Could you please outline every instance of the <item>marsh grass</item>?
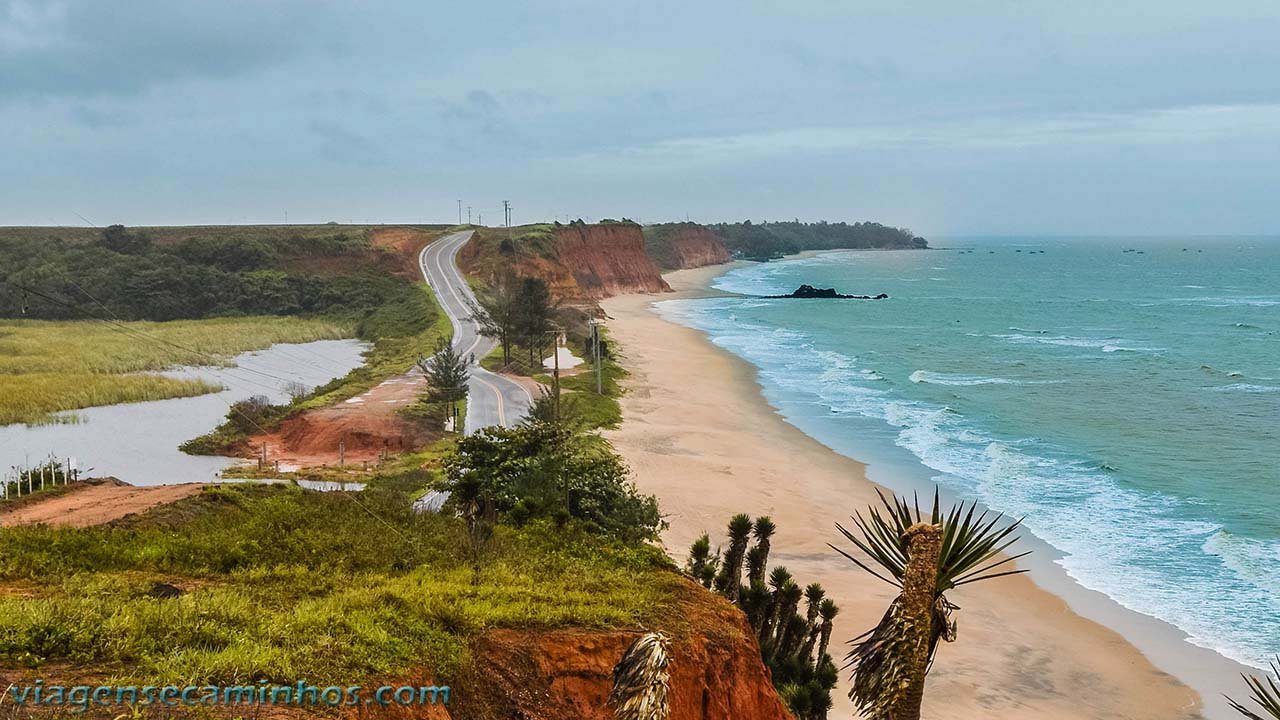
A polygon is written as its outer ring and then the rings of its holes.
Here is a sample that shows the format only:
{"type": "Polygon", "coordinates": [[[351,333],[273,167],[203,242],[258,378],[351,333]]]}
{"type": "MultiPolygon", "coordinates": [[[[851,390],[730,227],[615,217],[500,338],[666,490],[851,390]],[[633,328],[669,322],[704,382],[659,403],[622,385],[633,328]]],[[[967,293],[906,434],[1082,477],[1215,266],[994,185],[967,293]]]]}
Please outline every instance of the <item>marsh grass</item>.
{"type": "Polygon", "coordinates": [[[23,595],[0,593],[0,665],[94,674],[149,683],[235,683],[255,680],[329,682],[388,676],[424,668],[446,683],[466,666],[470,641],[490,628],[618,627],[651,620],[677,591],[679,576],[656,547],[615,544],[570,528],[537,523],[517,529],[500,525],[486,554],[479,584],[472,584],[460,520],[446,516],[409,513],[407,494],[377,488],[357,494],[315,493],[288,486],[223,486],[113,528],[12,528],[0,530],[0,583],[29,588],[23,595]],[[158,600],[148,592],[158,580],[186,588],[182,597],[158,600]]]}
{"type": "Polygon", "coordinates": [[[44,321],[0,320],[0,425],[20,422],[32,424],[55,422],[54,413],[104,405],[198,395],[220,390],[220,386],[196,379],[172,378],[149,373],[184,366],[229,363],[233,355],[282,343],[298,343],[353,336],[353,322],[282,317],[253,317],[165,322],[123,322],[130,332],[98,321],[44,321]]]}

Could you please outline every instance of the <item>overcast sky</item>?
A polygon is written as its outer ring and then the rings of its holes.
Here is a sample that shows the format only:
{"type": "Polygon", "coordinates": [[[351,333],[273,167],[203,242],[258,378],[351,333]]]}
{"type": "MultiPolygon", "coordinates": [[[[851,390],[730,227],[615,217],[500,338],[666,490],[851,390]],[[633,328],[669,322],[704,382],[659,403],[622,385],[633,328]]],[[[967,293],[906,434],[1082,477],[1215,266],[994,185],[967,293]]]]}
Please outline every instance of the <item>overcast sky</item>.
{"type": "Polygon", "coordinates": [[[0,225],[107,223],[145,224],[275,222],[456,221],[458,198],[492,224],[500,222],[502,199],[512,200],[515,221],[626,216],[642,220],[875,219],[926,234],[1278,233],[1280,224],[1280,4],[1272,0],[1082,2],[857,0],[490,2],[239,0],[0,0],[0,225]]]}

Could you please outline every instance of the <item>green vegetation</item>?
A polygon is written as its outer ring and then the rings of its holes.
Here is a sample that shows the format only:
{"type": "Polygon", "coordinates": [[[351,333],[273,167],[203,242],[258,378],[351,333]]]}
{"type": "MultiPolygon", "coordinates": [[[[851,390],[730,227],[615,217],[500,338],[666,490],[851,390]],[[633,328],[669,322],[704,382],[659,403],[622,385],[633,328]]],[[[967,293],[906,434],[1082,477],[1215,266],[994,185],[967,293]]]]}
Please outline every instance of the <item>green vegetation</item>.
{"type": "Polygon", "coordinates": [[[167,322],[127,322],[116,325],[95,321],[66,321],[0,320],[0,424],[52,422],[51,413],[110,404],[196,395],[217,391],[220,387],[199,380],[170,378],[146,373],[181,366],[216,364],[242,352],[264,348],[276,343],[296,343],[352,336],[353,323],[337,320],[270,317],[253,317],[167,322]]]}
{"type": "Polygon", "coordinates": [[[552,518],[561,523],[573,520],[594,531],[633,542],[654,538],[663,525],[654,496],[640,496],[624,463],[607,442],[597,436],[584,434],[567,424],[534,419],[515,428],[488,427],[458,441],[455,451],[446,458],[444,489],[453,494],[448,502],[465,516],[481,507],[507,521],[520,525],[537,519],[552,518]]]}
{"type": "Polygon", "coordinates": [[[469,393],[469,372],[470,358],[459,352],[448,338],[441,338],[436,344],[434,354],[427,358],[420,358],[416,364],[428,382],[428,389],[408,412],[419,414],[426,412],[444,419],[452,418],[465,419],[465,408],[459,413],[459,404],[465,402],[469,393]],[[436,410],[430,413],[431,406],[436,410]]]}
{"type": "Polygon", "coordinates": [[[677,269],[681,266],[679,256],[672,243],[673,238],[680,232],[684,230],[699,230],[703,227],[697,223],[687,222],[679,223],[664,223],[643,226],[646,253],[662,271],[677,269]]]}
{"type": "Polygon", "coordinates": [[[736,255],[747,259],[766,260],[806,250],[856,249],[914,249],[927,247],[927,241],[914,235],[909,229],[891,227],[872,222],[859,222],[854,224],[821,222],[805,223],[797,221],[754,224],[748,220],[740,223],[720,223],[707,226],[722,238],[729,249],[736,255]]]}
{"type": "Polygon", "coordinates": [[[837,669],[828,651],[837,607],[817,582],[802,589],[782,565],[768,570],[771,539],[777,528],[769,517],[761,517],[753,521],[747,514],[738,514],[728,522],[729,545],[722,553],[712,553],[710,538],[704,533],[691,548],[685,572],[734,603],[744,612],[758,640],[763,660],[770,669],[773,682],[783,700],[798,720],[825,720],[832,704],[830,694],[837,681],[837,669]],[[803,615],[800,611],[802,598],[805,605],[803,615]]]}
{"type": "Polygon", "coordinates": [[[396,482],[415,486],[419,479],[390,474],[360,493],[316,493],[285,485],[219,487],[112,527],[84,528],[17,527],[0,530],[0,583],[24,588],[22,593],[0,592],[0,660],[56,674],[105,676],[157,684],[271,682],[343,683],[368,678],[390,679],[425,669],[437,682],[452,682],[467,666],[470,640],[491,628],[615,627],[653,620],[679,581],[662,552],[642,544],[625,545],[586,532],[573,522],[558,528],[535,520],[520,527],[497,526],[483,556],[484,573],[473,584],[460,519],[443,515],[412,513],[409,493],[394,489],[396,482]],[[182,588],[181,597],[163,597],[157,582],[182,588]]]}
{"type": "Polygon", "coordinates": [[[49,421],[51,412],[106,404],[199,394],[215,390],[207,383],[128,373],[210,362],[210,357],[227,355],[276,343],[356,336],[374,344],[366,366],[318,390],[312,397],[296,403],[298,410],[348,398],[409,367],[449,329],[440,329],[434,297],[410,274],[405,275],[403,250],[376,244],[373,226],[308,225],[304,226],[238,226],[129,229],[0,228],[0,317],[61,320],[160,321],[207,319],[205,323],[124,324],[136,332],[113,325],[0,323],[0,346],[14,351],[0,357],[0,423],[49,421]],[[39,339],[24,329],[48,327],[39,339]],[[184,353],[165,341],[199,350],[184,353]],[[266,318],[262,316],[300,316],[308,320],[266,318]]]}
{"type": "Polygon", "coordinates": [[[1228,697],[1229,705],[1242,715],[1252,720],[1280,720],[1280,684],[1276,683],[1280,675],[1280,658],[1271,663],[1271,674],[1262,679],[1247,675],[1242,676],[1250,690],[1250,699],[1264,715],[1259,714],[1248,707],[1228,697]]]}
{"type": "Polygon", "coordinates": [[[358,320],[367,310],[387,304],[388,296],[407,281],[389,274],[401,265],[397,251],[372,245],[368,229],[334,226],[313,226],[127,229],[116,225],[89,236],[60,229],[0,229],[0,316],[48,319],[82,319],[88,315],[136,320],[169,320],[241,315],[337,315],[358,320]]]}
{"type": "Polygon", "coordinates": [[[850,641],[853,648],[846,657],[846,666],[853,668],[851,697],[863,715],[919,720],[926,675],[932,666],[939,640],[955,641],[957,624],[951,616],[958,607],[950,602],[944,593],[966,584],[1027,571],[999,569],[1029,553],[1001,556],[1016,540],[1017,522],[1000,527],[1003,515],[975,514],[976,506],[962,503],[944,512],[936,490],[931,513],[921,514],[918,501],[880,496],[883,508],[871,507],[866,515],[857,512],[853,518],[857,534],[837,524],[840,533],[870,559],[870,565],[844,550],[831,546],[856,566],[901,590],[875,628],[850,641]]]}
{"type": "Polygon", "coordinates": [[[511,268],[529,260],[555,258],[554,230],[557,224],[533,224],[506,228],[477,228],[464,253],[463,261],[468,272],[487,280],[493,279],[510,272],[511,268]]]}

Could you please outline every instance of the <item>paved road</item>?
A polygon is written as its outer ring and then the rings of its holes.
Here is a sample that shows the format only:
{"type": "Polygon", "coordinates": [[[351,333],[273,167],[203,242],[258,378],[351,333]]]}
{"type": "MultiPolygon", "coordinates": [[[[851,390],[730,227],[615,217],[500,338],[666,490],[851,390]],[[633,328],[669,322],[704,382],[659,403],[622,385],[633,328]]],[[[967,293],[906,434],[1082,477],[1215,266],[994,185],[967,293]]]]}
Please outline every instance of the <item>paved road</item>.
{"type": "MultiPolygon", "coordinates": [[[[475,302],[474,295],[456,263],[456,255],[471,237],[472,230],[447,235],[431,243],[420,252],[419,263],[425,280],[434,290],[439,302],[454,327],[453,345],[464,354],[473,354],[477,362],[496,347],[496,340],[480,335],[467,301],[475,302]]],[[[472,365],[465,429],[467,435],[490,425],[515,426],[527,413],[534,399],[526,387],[506,378],[472,365]]]]}

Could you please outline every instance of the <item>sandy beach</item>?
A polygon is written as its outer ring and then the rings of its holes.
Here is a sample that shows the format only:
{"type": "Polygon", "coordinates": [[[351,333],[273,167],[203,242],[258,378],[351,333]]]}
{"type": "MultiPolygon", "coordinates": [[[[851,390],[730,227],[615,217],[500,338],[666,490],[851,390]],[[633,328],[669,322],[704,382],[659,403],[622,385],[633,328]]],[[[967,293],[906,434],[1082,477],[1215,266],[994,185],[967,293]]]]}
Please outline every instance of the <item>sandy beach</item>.
{"type": "MultiPolygon", "coordinates": [[[[631,372],[623,402],[623,427],[607,434],[632,467],[641,491],[657,494],[670,526],[663,539],[672,556],[682,561],[690,544],[705,530],[721,543],[727,518],[738,512],[771,516],[778,525],[770,565],[784,564],[801,584],[819,581],[840,607],[832,653],[843,655],[845,641],[876,624],[892,596],[893,588],[863,572],[828,548],[827,543],[843,544],[833,525],[876,500],[874,484],[867,479],[864,465],[834,452],[789,424],[762,398],[753,366],[711,344],[701,333],[663,320],[649,307],[656,301],[706,294],[707,283],[724,267],[680,271],[666,276],[676,294],[623,296],[603,302],[610,330],[631,372]]],[[[1021,574],[959,589],[948,595],[960,607],[958,642],[942,646],[928,682],[924,714],[927,718],[1170,719],[1200,717],[1200,694],[1158,669],[1121,635],[1074,612],[1067,603],[1021,574]]],[[[850,717],[854,712],[843,676],[830,717],[850,717]]]]}

